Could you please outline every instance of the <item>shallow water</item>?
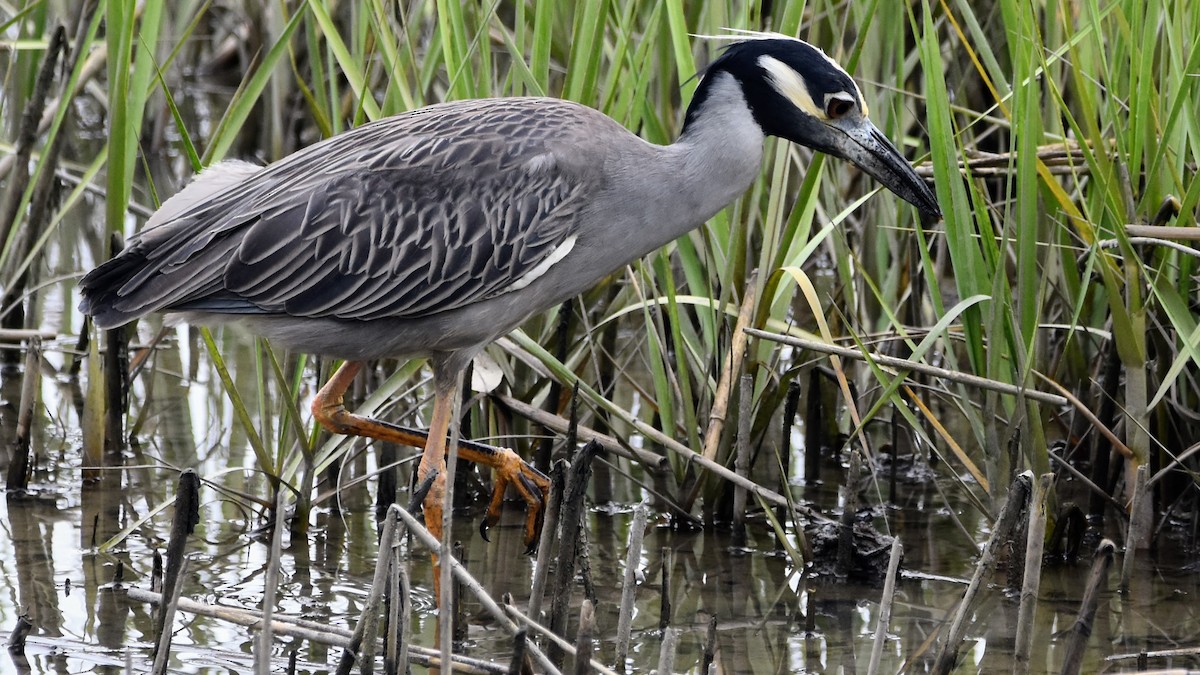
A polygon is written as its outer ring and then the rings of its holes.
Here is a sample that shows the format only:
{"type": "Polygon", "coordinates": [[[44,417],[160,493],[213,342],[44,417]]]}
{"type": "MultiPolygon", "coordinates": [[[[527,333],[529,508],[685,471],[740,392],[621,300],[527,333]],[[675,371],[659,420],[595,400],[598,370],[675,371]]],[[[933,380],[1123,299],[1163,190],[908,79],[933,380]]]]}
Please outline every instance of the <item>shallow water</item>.
{"type": "MultiPolygon", "coordinates": [[[[126,584],[147,587],[153,549],[164,549],[176,474],[173,468],[194,468],[203,477],[201,522],[190,544],[184,595],[200,601],[255,610],[261,605],[268,541],[258,510],[228,491],[264,496],[266,485],[205,358],[191,368],[193,348],[185,339],[161,349],[151,374],[135,388],[133,410],[146,410],[140,446],[124,454],[128,468],[95,485],[81,485],[76,412],[68,379],[48,379],[41,390],[46,407],[35,442],[40,458],[30,495],[9,494],[0,508],[0,628],[10,630],[23,610],[35,627],[22,660],[0,656],[0,672],[124,672],[127,659],[136,673],[149,668],[153,624],[149,607],[127,599],[113,581],[119,565],[126,584]]],[[[718,673],[866,671],[879,609],[881,588],[817,578],[796,569],[761,517],[752,521],[746,547],[734,548],[726,531],[677,531],[656,513],[639,564],[639,585],[629,666],[634,673],[656,669],[663,635],[659,627],[662,567],[670,570],[671,626],[681,630],[674,670],[696,672],[710,616],[718,620],[718,673]]],[[[935,652],[927,642],[949,619],[973,570],[975,546],[951,517],[931,480],[901,481],[900,506],[875,513],[879,528],[891,527],[905,545],[904,578],[899,584],[881,669],[887,672],[929,670],[935,652]]],[[[368,591],[375,561],[374,482],[350,480],[374,472],[374,452],[357,453],[344,463],[337,510],[327,501],[314,512],[308,535],[285,538],[278,612],[336,626],[353,627],[368,591]]],[[[1157,565],[1142,555],[1129,598],[1114,593],[1118,564],[1114,565],[1085,661],[1085,672],[1132,669],[1134,661],[1105,661],[1113,655],[1193,645],[1200,628],[1197,575],[1184,569],[1190,561],[1163,557],[1157,565]]],[[[642,494],[618,478],[615,502],[593,507],[587,518],[591,575],[597,592],[597,656],[611,664],[631,510],[642,494]]],[[[462,515],[456,523],[468,566],[495,598],[511,592],[521,607],[526,603],[533,560],[522,555],[520,506],[513,503],[488,544],[474,531],[478,515],[462,515]]],[[[171,673],[252,673],[253,632],[217,620],[183,615],[176,618],[171,673]]],[[[1072,566],[1046,567],[1038,607],[1033,672],[1056,672],[1062,663],[1066,631],[1074,620],[1088,568],[1086,559],[1072,566]]],[[[999,572],[975,609],[959,672],[1009,670],[1017,608],[999,572]]],[[[414,544],[408,554],[414,593],[414,641],[434,648],[435,615],[428,557],[414,544]]],[[[507,663],[511,639],[470,599],[465,653],[507,663]]],[[[326,673],[335,669],[340,650],[280,637],[273,648],[279,673],[295,658],[295,673],[326,673]]],[[[838,485],[795,486],[794,496],[829,514],[839,509],[838,485]]],[[[975,542],[986,540],[988,529],[969,506],[950,504],[975,542]]],[[[1150,660],[1153,667],[1200,667],[1200,656],[1150,660]]],[[[20,377],[10,372],[4,383],[5,400],[12,401],[20,377]]],[[[837,482],[845,472],[832,460],[821,474],[837,482]]],[[[226,338],[227,354],[248,351],[237,336],[226,338]]]]}

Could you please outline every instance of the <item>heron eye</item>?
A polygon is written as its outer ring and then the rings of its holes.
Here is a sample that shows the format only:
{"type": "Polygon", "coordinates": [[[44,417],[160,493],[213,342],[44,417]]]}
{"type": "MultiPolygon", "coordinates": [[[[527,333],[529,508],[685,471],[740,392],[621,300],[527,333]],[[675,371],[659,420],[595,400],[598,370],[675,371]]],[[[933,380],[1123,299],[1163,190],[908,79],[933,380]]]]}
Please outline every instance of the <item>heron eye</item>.
{"type": "Polygon", "coordinates": [[[835,95],[828,98],[826,104],[826,116],[830,119],[837,119],[851,112],[854,107],[853,101],[835,95]]]}

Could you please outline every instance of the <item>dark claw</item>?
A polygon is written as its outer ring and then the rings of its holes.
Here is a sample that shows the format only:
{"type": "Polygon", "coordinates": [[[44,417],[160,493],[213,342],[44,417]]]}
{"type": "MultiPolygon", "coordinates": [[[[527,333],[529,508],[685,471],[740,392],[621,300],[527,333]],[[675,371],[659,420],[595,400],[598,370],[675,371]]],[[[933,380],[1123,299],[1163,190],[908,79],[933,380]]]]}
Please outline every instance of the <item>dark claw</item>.
{"type": "MultiPolygon", "coordinates": [[[[525,555],[531,556],[536,554],[542,531],[544,525],[545,511],[544,505],[545,499],[540,489],[528,478],[522,475],[521,480],[530,493],[538,499],[537,518],[534,526],[534,533],[525,551],[525,555]]],[[[527,506],[527,508],[535,508],[532,506],[527,506]]]]}
{"type": "Polygon", "coordinates": [[[534,531],[525,550],[525,556],[536,556],[541,539],[544,522],[544,511],[538,513],[534,526],[534,531]]]}
{"type": "Polygon", "coordinates": [[[519,477],[523,485],[528,493],[534,496],[538,499],[538,507],[544,505],[544,500],[541,489],[535,482],[524,474],[520,474],[519,477]]]}
{"type": "Polygon", "coordinates": [[[488,535],[488,532],[490,528],[487,516],[479,523],[479,530],[480,534],[484,541],[490,543],[490,539],[488,535]]]}
{"type": "Polygon", "coordinates": [[[419,507],[422,505],[438,474],[438,469],[432,469],[420,483],[415,488],[411,499],[408,506],[409,513],[416,513],[419,507]]]}
{"type": "MultiPolygon", "coordinates": [[[[527,470],[548,483],[550,482],[550,478],[536,467],[528,463],[524,463],[525,470],[527,470]]],[[[524,472],[522,475],[524,476],[524,472]]]]}

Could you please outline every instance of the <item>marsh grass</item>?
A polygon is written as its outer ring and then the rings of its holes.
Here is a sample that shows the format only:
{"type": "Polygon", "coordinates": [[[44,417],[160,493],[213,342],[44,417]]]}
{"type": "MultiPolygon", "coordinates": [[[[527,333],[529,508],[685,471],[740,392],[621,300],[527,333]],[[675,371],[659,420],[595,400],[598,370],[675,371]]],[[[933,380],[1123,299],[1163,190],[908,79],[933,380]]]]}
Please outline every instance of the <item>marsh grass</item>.
{"type": "MultiPolygon", "coordinates": [[[[885,446],[928,463],[988,520],[1013,473],[1055,470],[1054,452],[1124,504],[1137,466],[1173,470],[1156,484],[1155,518],[1196,501],[1195,459],[1172,463],[1200,439],[1194,411],[1200,403],[1200,325],[1196,318],[1196,250],[1186,238],[1200,208],[1200,5],[1174,0],[687,2],[680,0],[583,0],[573,3],[434,0],[246,3],[101,1],[85,7],[48,0],[1,7],[3,153],[13,156],[16,129],[53,26],[63,22],[74,46],[42,122],[26,185],[4,182],[21,206],[0,248],[0,282],[7,288],[26,270],[38,277],[27,286],[58,297],[62,312],[29,317],[30,325],[70,333],[86,329],[69,288],[76,273],[109,255],[106,232],[133,232],[145,214],[201,167],[235,155],[268,163],[320,138],[380,117],[439,101],[480,96],[551,95],[594,105],[653,143],[674,139],[699,71],[719,49],[726,28],[777,31],[819,44],[858,77],[877,125],[932,177],[946,220],[922,227],[913,211],[844,164],[771,140],[760,177],[743,197],[709,223],[488,349],[509,393],[566,416],[566,396],[547,402],[553,383],[580,387],[581,423],[671,457],[671,474],[654,476],[625,461],[616,467],[681,502],[699,468],[647,439],[636,424],[649,425],[700,452],[741,297],[753,286],[758,300],[752,326],[905,357],[1032,389],[1053,390],[1052,381],[1101,414],[1099,421],[1018,397],[903,374],[873,363],[830,362],[837,377],[835,454],[860,446],[877,463],[885,446]],[[24,255],[14,244],[30,226],[25,216],[37,177],[53,170],[64,176],[56,209],[24,255]],[[68,231],[69,215],[102,193],[105,217],[81,238],[68,231]],[[69,140],[54,166],[39,151],[61,134],[69,140]],[[1129,452],[1116,455],[1097,425],[1112,428],[1129,452]],[[1100,368],[1112,353],[1121,377],[1105,381],[1100,368]]],[[[303,404],[313,391],[313,362],[273,353],[266,344],[223,365],[222,341],[205,335],[211,361],[233,403],[240,430],[226,436],[249,441],[270,486],[290,491],[303,525],[318,475],[341,459],[348,445],[315,433],[303,404]]],[[[791,437],[779,434],[778,416],[790,382],[802,384],[825,357],[751,338],[743,371],[753,379],[752,405],[732,412],[750,416],[758,468],[786,495],[788,477],[778,477],[791,437]]],[[[536,437],[543,434],[483,397],[471,412],[470,436],[536,437]]],[[[419,364],[408,364],[365,404],[374,410],[418,379],[419,364]]],[[[729,483],[707,480],[698,496],[707,518],[720,520],[729,483]]],[[[732,466],[732,418],[713,457],[732,466]]],[[[399,415],[419,421],[423,398],[404,396],[399,415]]],[[[87,374],[92,388],[99,382],[94,349],[87,374]]]]}

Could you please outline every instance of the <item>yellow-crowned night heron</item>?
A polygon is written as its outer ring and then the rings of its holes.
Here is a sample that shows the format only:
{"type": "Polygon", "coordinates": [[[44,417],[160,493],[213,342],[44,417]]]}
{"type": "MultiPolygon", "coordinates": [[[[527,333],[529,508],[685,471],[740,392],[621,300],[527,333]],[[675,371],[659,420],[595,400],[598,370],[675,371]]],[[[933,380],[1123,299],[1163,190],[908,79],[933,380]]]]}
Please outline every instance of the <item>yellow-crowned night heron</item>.
{"type": "MultiPolygon", "coordinates": [[[[81,279],[82,307],[100,329],[118,326],[152,312],[174,312],[200,323],[234,322],[289,349],[346,359],[313,401],[314,416],[331,431],[424,446],[418,478],[438,472],[424,503],[429,529],[440,533],[447,434],[461,371],[483,346],[512,330],[527,318],[578,294],[620,267],[698,227],[745,191],[759,172],[765,135],[773,135],[849,160],[934,220],[941,215],[934,194],[868,118],[866,105],[853,79],[821,51],[796,39],[774,37],[733,43],[708,67],[694,94],[679,139],[669,147],[649,144],[598,111],[572,102],[546,98],[505,98],[445,103],[380,120],[315,144],[264,168],[241,162],[223,162],[208,169],[162,206],[122,252],[81,279]],[[428,356],[434,373],[435,400],[428,441],[391,425],[348,413],[341,399],[363,359],[428,356]]],[[[483,527],[495,524],[505,486],[514,485],[527,501],[526,544],[533,543],[547,479],[512,452],[462,447],[459,456],[496,469],[495,491],[483,527]]]]}

